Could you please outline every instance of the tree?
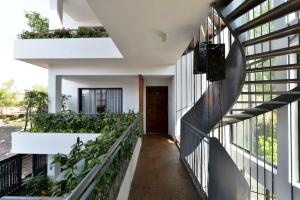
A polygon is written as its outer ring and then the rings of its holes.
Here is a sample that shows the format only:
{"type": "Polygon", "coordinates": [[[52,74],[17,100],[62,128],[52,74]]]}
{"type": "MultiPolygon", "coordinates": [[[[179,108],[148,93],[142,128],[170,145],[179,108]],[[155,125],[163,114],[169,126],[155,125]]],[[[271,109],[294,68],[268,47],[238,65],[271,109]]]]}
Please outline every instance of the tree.
{"type": "Polygon", "coordinates": [[[16,99],[16,95],[15,92],[12,91],[12,88],[14,84],[14,80],[10,80],[1,84],[2,86],[0,88],[0,107],[8,107],[16,105],[18,103],[16,99]]]}
{"type": "Polygon", "coordinates": [[[37,84],[36,84],[32,86],[32,90],[38,91],[41,92],[48,93],[48,88],[45,86],[37,84]]]}
{"type": "Polygon", "coordinates": [[[25,91],[24,105],[25,104],[26,105],[25,124],[24,131],[28,130],[27,129],[28,123],[31,122],[33,112],[34,112],[38,114],[43,113],[47,113],[48,111],[48,94],[44,92],[33,90],[29,91],[25,91]]]}
{"type": "Polygon", "coordinates": [[[27,20],[27,24],[31,29],[31,31],[36,32],[40,32],[38,33],[44,32],[48,32],[49,28],[49,19],[41,16],[40,13],[34,11],[26,12],[25,10],[25,16],[27,20]]]}

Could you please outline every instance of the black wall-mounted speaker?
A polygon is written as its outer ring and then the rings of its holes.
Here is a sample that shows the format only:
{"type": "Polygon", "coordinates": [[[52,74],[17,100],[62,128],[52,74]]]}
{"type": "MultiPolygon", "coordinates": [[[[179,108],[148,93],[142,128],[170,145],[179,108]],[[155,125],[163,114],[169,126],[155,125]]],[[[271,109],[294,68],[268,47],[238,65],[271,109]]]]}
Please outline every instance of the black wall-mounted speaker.
{"type": "Polygon", "coordinates": [[[206,50],[207,44],[205,43],[199,43],[199,42],[195,45],[194,52],[194,58],[193,73],[196,74],[201,74],[206,73],[207,66],[206,59],[206,50]]]}
{"type": "Polygon", "coordinates": [[[212,82],[213,81],[217,81],[224,80],[225,78],[225,44],[208,44],[206,53],[207,69],[206,68],[207,76],[207,80],[212,82]]]}

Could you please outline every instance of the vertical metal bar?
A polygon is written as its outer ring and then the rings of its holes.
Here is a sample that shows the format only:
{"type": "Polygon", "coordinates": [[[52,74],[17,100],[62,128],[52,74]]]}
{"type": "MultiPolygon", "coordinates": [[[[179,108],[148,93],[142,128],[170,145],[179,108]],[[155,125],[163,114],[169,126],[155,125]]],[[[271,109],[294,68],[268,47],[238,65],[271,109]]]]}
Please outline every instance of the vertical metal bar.
{"type": "MultiPolygon", "coordinates": [[[[291,200],[295,199],[294,198],[293,178],[293,140],[292,135],[293,137],[292,124],[292,103],[290,103],[289,106],[289,115],[290,121],[289,119],[290,135],[289,133],[290,137],[290,177],[291,185],[290,183],[291,200]]],[[[288,79],[292,78],[291,77],[291,70],[288,70],[288,79]]],[[[291,40],[290,36],[288,36],[288,47],[290,47],[290,40],[291,40]]],[[[289,15],[287,15],[287,25],[290,26],[289,21],[289,15]]],[[[288,56],[288,64],[290,64],[290,53],[288,56]]],[[[291,86],[289,82],[288,84],[288,90],[292,89],[291,88],[291,86]]]]}

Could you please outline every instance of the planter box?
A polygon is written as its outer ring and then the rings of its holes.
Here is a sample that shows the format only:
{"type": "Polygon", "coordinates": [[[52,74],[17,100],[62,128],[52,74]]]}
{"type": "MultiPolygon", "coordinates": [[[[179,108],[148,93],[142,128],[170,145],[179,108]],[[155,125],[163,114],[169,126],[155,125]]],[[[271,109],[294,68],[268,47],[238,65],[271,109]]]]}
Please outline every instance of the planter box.
{"type": "Polygon", "coordinates": [[[59,153],[68,154],[71,150],[71,146],[77,142],[78,136],[82,142],[86,142],[90,140],[93,140],[101,134],[95,134],[73,133],[40,133],[18,132],[12,132],[12,153],[21,154],[55,154],[59,153]]]}

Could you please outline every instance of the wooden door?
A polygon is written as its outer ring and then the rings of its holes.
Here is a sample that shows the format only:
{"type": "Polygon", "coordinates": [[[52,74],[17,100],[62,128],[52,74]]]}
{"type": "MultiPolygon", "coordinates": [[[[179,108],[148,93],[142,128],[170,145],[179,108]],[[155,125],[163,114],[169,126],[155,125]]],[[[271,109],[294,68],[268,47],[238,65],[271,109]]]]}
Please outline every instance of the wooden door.
{"type": "Polygon", "coordinates": [[[166,86],[149,86],[151,87],[146,87],[146,129],[147,133],[168,134],[168,87],[166,86]]]}

